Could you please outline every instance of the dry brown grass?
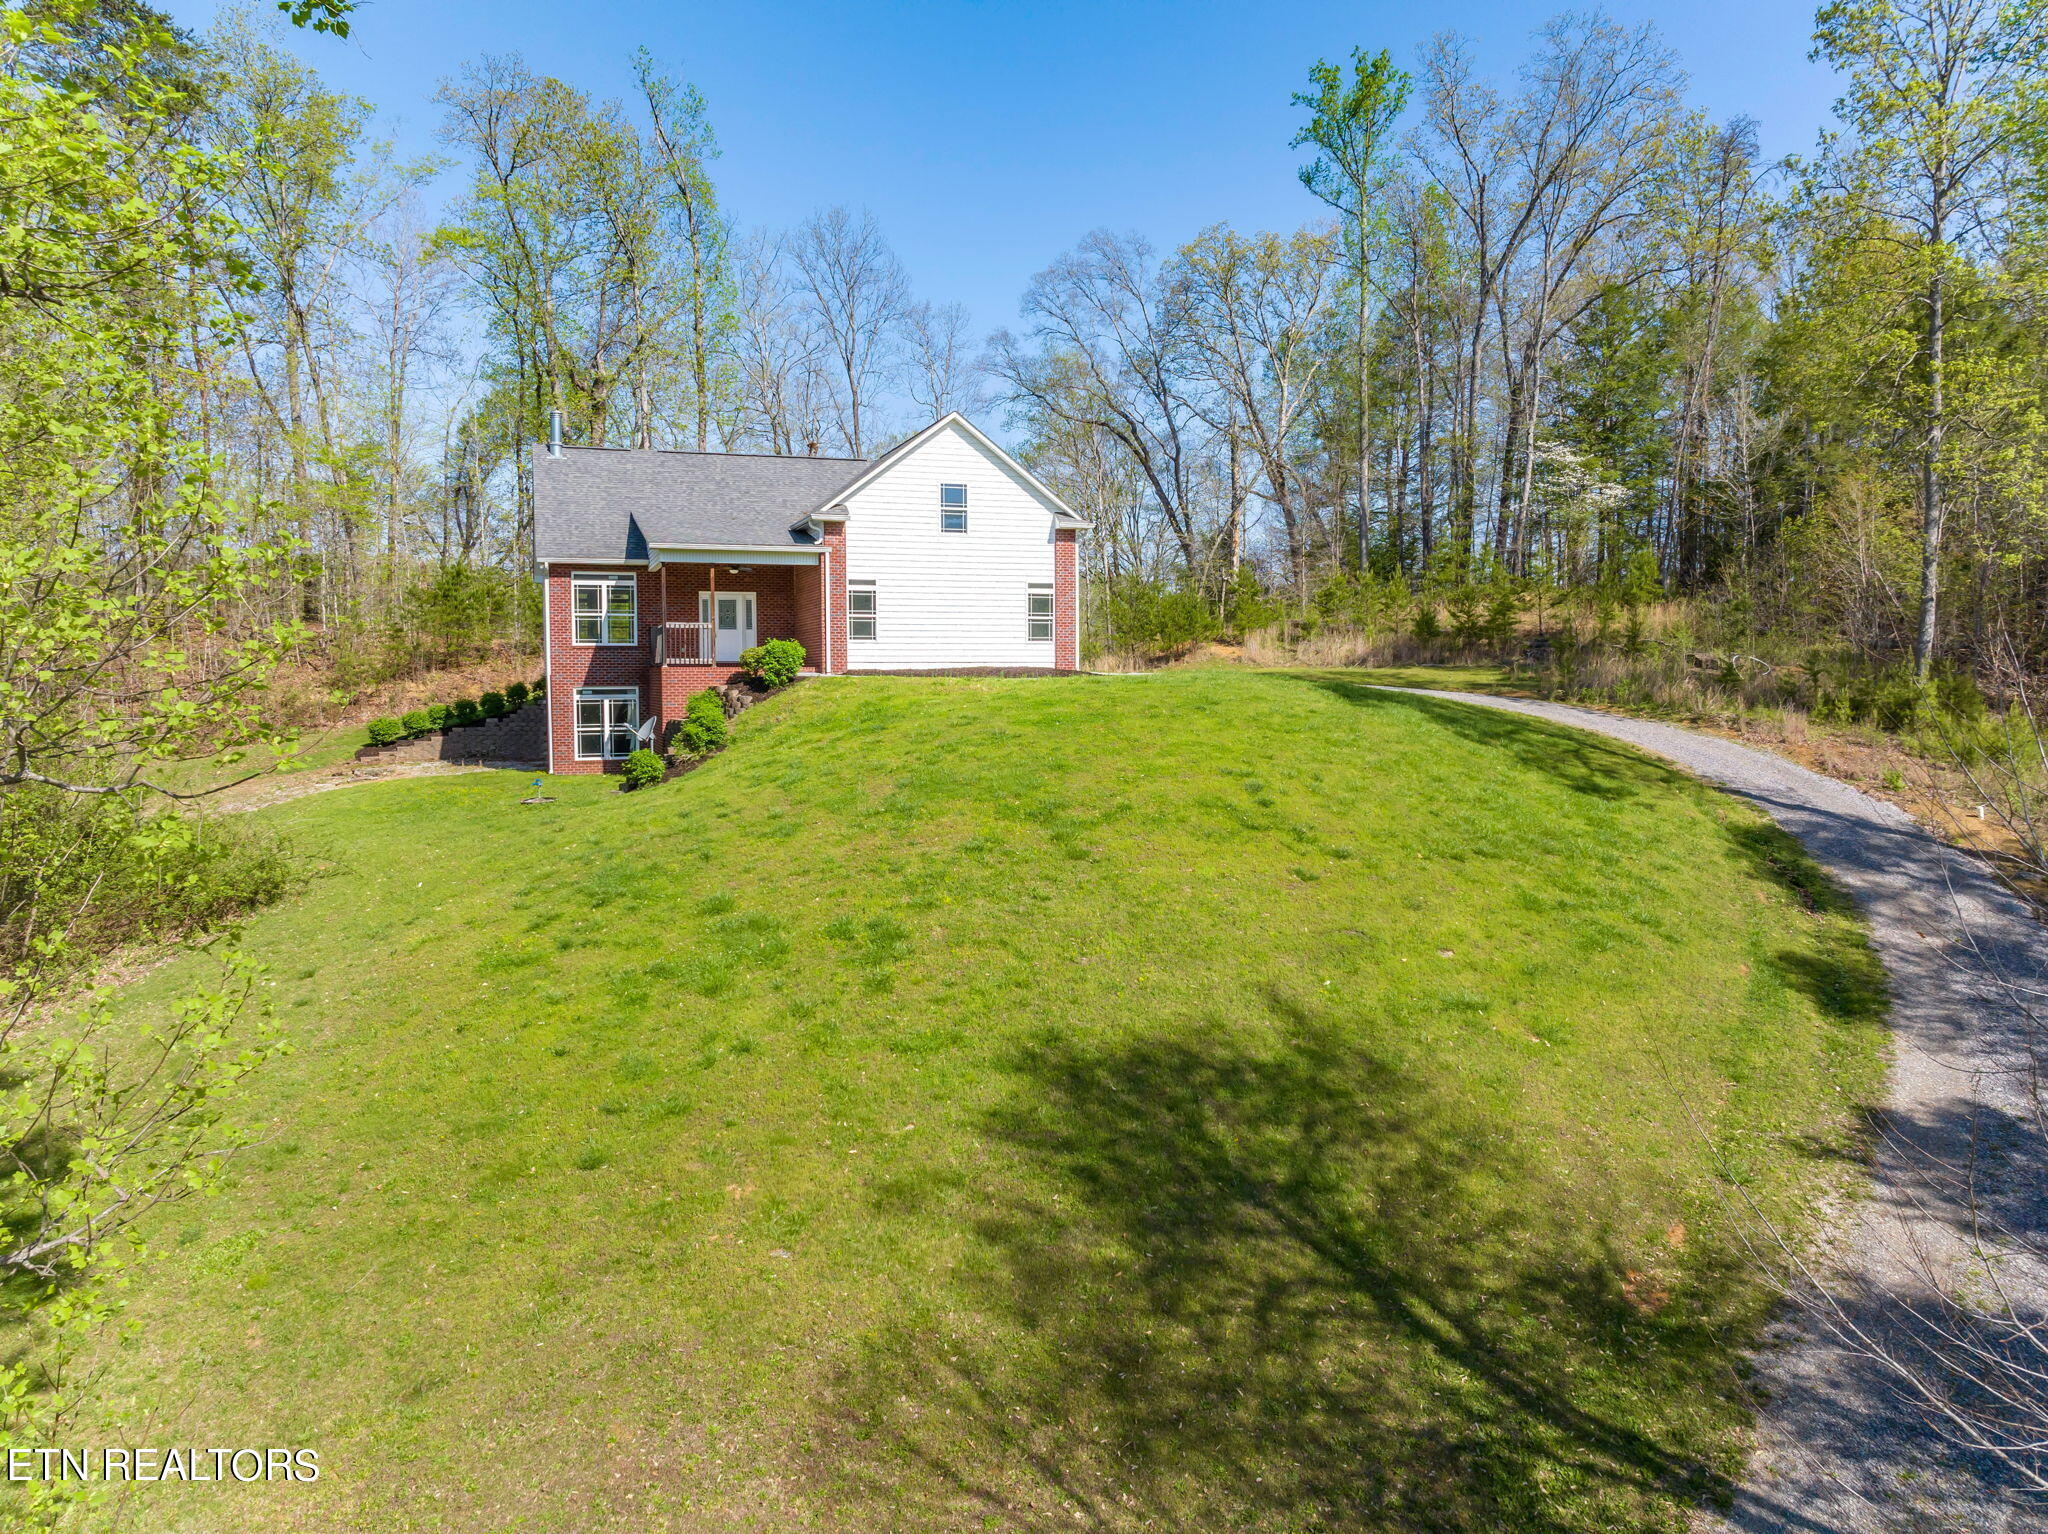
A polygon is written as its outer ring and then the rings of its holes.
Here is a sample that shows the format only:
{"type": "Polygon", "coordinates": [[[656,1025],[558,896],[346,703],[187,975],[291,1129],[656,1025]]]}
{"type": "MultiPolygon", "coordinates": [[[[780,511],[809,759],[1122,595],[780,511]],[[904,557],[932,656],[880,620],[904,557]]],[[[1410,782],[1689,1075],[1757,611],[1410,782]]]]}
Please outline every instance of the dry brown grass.
{"type": "Polygon", "coordinates": [[[1380,668],[1439,665],[1464,666],[1500,664],[1501,656],[1489,647],[1456,644],[1446,639],[1423,641],[1405,633],[1376,633],[1331,626],[1306,635],[1290,634],[1288,625],[1280,624],[1248,634],[1240,642],[1205,641],[1159,650],[1125,648],[1104,652],[1090,661],[1087,669],[1111,673],[1148,671],[1169,667],[1237,665],[1261,668],[1380,668]]]}
{"type": "Polygon", "coordinates": [[[489,656],[460,667],[429,671],[355,687],[338,686],[332,668],[320,657],[305,658],[280,667],[270,684],[267,715],[275,725],[299,728],[321,728],[357,724],[382,715],[396,715],[431,704],[481,696],[484,691],[500,691],[512,681],[532,682],[543,671],[543,658],[502,645],[489,656]]]}
{"type": "Polygon", "coordinates": [[[1248,635],[1240,649],[1242,664],[1278,666],[1390,668],[1419,665],[1466,665],[1499,663],[1501,656],[1488,647],[1457,644],[1447,639],[1421,640],[1408,633],[1378,633],[1326,627],[1306,636],[1290,640],[1279,625],[1248,635]]]}

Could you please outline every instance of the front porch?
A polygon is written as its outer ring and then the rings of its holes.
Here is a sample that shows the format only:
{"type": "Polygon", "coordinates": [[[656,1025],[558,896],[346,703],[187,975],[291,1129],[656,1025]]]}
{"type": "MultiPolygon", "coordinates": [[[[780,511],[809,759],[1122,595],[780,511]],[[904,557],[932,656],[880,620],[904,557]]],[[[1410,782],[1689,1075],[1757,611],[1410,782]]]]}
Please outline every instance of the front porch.
{"type": "Polygon", "coordinates": [[[648,667],[642,705],[643,719],[654,722],[653,740],[665,746],[692,695],[740,678],[740,657],[747,648],[776,639],[793,639],[805,648],[807,675],[823,670],[827,628],[826,589],[817,554],[807,550],[713,562],[700,558],[663,557],[644,583],[654,586],[645,612],[648,667]]]}
{"type": "Polygon", "coordinates": [[[822,655],[825,594],[815,554],[805,552],[770,563],[747,558],[717,562],[662,560],[653,566],[643,597],[651,663],[655,666],[738,666],[742,650],[770,639],[787,638],[802,643],[813,662],[822,655]]]}

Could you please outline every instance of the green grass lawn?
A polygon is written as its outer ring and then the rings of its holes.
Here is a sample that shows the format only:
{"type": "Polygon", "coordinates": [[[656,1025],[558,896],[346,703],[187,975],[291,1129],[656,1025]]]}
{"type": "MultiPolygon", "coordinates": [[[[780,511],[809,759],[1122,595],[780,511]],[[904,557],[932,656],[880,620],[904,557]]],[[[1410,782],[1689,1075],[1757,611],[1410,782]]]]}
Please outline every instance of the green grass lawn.
{"type": "Polygon", "coordinates": [[[1795,1223],[1855,1172],[1857,1112],[1880,1080],[1882,980],[1860,934],[1794,850],[1754,812],[1612,742],[1359,684],[1353,675],[1204,670],[1126,679],[811,681],[743,717],[730,753],[638,796],[593,779],[552,779],[553,805],[520,808],[526,774],[484,774],[346,788],[263,813],[325,867],[309,891],[249,929],[297,1048],[249,1089],[269,1136],[219,1197],[166,1218],[81,1440],[313,1446],[324,1472],[316,1486],[137,1487],[134,1526],[159,1531],[1015,1530],[1671,1531],[1739,1462],[1738,1352],[1762,1312],[1725,1212],[1732,1185],[1795,1223]]]}
{"type": "Polygon", "coordinates": [[[1526,693],[1526,688],[1512,679],[1505,668],[1489,666],[1417,665],[1400,667],[1346,669],[1344,677],[1376,685],[1405,688],[1486,693],[1526,693]]]}

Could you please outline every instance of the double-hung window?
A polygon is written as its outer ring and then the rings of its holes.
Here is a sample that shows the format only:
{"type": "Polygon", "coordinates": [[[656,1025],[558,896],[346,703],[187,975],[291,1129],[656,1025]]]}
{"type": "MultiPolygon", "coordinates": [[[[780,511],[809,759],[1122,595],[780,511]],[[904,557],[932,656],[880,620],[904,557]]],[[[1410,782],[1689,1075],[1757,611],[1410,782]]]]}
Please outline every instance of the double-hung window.
{"type": "Polygon", "coordinates": [[[638,690],[634,688],[612,689],[582,688],[575,692],[575,757],[580,760],[621,758],[631,754],[637,744],[638,714],[638,690]]]}
{"type": "Polygon", "coordinates": [[[848,636],[850,640],[872,640],[876,638],[878,618],[876,592],[872,582],[850,584],[848,591],[848,636]]]}
{"type": "Polygon", "coordinates": [[[636,600],[636,577],[630,573],[613,574],[579,572],[572,576],[571,587],[574,643],[594,645],[629,645],[637,643],[636,600]]]}
{"type": "Polygon", "coordinates": [[[963,484],[941,484],[940,492],[941,531],[946,532],[966,533],[968,529],[968,487],[963,484]]]}
{"type": "Polygon", "coordinates": [[[1030,641],[1051,641],[1054,636],[1054,593],[1050,586],[1032,585],[1027,592],[1027,636],[1030,641]]]}

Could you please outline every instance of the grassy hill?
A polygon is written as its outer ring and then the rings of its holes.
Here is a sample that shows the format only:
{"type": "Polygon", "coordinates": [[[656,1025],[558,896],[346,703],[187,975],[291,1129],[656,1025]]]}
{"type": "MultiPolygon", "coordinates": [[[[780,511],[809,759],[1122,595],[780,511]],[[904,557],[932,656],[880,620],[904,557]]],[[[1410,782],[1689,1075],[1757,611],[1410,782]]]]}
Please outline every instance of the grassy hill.
{"type": "Polygon", "coordinates": [[[590,779],[553,779],[551,806],[519,807],[526,779],[497,773],[346,789],[265,813],[326,867],[310,891],[250,929],[298,1047],[252,1089],[270,1136],[222,1197],[166,1220],[83,1438],[315,1447],[325,1474],[316,1486],[137,1487],[138,1525],[155,1530],[1669,1529],[1738,1462],[1737,1352],[1761,1312],[1725,1211],[1732,1186],[1794,1221],[1851,1170],[1855,1113],[1878,1082],[1882,984],[1860,937],[1787,842],[1751,811],[1610,742],[1326,676],[1224,671],[1040,681],[869,679],[810,683],[744,717],[733,750],[696,773],[636,796],[590,779]]]}

